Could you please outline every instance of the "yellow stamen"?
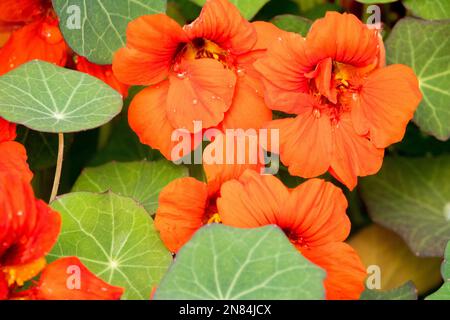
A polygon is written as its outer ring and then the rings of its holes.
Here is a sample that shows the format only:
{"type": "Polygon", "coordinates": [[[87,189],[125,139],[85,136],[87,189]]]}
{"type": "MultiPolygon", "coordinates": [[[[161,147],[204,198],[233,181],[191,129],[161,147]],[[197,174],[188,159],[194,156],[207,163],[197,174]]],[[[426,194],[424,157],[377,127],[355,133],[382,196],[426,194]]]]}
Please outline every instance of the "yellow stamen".
{"type": "Polygon", "coordinates": [[[222,223],[221,219],[218,213],[214,213],[208,221],[207,224],[209,224],[218,223],[218,224],[222,223]]]}
{"type": "Polygon", "coordinates": [[[25,282],[33,278],[41,272],[44,268],[46,266],[46,262],[45,258],[40,258],[30,263],[22,265],[1,267],[1,269],[4,273],[9,286],[16,284],[19,286],[23,286],[25,282]]]}

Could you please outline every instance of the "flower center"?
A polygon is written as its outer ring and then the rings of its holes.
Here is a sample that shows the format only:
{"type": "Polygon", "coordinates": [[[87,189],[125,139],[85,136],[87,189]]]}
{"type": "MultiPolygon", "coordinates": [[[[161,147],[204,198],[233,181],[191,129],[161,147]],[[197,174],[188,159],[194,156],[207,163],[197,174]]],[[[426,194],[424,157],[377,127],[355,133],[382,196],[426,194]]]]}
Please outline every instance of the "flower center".
{"type": "Polygon", "coordinates": [[[37,275],[43,270],[46,265],[46,261],[45,258],[41,258],[29,263],[24,265],[3,267],[0,271],[3,271],[8,282],[8,286],[13,286],[15,283],[19,286],[23,286],[25,282],[31,279],[37,275]]]}
{"type": "Polygon", "coordinates": [[[284,232],[290,241],[295,247],[300,248],[307,248],[308,246],[307,241],[300,235],[293,231],[289,229],[283,229],[284,232]]]}
{"type": "Polygon", "coordinates": [[[220,216],[218,213],[216,202],[219,195],[215,195],[211,197],[210,197],[207,204],[203,220],[203,224],[222,223],[220,216]]]}
{"type": "Polygon", "coordinates": [[[201,59],[213,59],[220,62],[225,68],[229,69],[233,69],[235,64],[232,56],[228,51],[223,49],[212,41],[200,38],[196,38],[191,42],[183,45],[177,54],[175,60],[175,64],[179,63],[183,60],[187,60],[189,61],[201,59]]]}
{"type": "Polygon", "coordinates": [[[311,91],[317,98],[319,107],[313,111],[315,116],[320,117],[321,113],[329,116],[333,124],[338,124],[342,113],[350,111],[354,102],[358,99],[362,84],[368,73],[374,69],[376,65],[370,65],[366,67],[360,68],[334,61],[327,61],[319,64],[316,70],[306,76],[311,77],[310,84],[311,91]]]}

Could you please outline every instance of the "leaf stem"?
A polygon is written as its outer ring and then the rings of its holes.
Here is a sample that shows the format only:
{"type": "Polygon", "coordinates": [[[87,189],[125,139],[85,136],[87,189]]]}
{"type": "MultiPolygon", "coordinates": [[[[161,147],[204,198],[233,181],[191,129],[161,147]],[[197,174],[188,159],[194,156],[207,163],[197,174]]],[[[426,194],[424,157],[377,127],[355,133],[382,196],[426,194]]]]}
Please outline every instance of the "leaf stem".
{"type": "Polygon", "coordinates": [[[59,140],[58,153],[57,164],[56,169],[53,186],[51,195],[49,203],[53,202],[55,200],[58,193],[58,189],[59,187],[62,169],[64,153],[64,134],[59,132],[58,136],[59,140]]]}

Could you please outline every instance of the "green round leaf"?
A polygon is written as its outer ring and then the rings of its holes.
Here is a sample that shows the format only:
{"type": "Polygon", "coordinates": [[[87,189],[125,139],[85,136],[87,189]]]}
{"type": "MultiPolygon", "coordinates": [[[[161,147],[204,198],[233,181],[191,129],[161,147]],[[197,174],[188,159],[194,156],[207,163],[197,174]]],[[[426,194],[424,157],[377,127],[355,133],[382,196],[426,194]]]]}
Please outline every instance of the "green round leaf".
{"type": "Polygon", "coordinates": [[[360,300],[418,300],[417,292],[416,288],[413,282],[408,282],[403,285],[397,288],[385,291],[378,290],[372,289],[366,289],[361,295],[360,300]]]}
{"type": "Polygon", "coordinates": [[[450,19],[450,1],[446,0],[403,0],[403,4],[417,16],[422,18],[431,20],[450,19]]]}
{"type": "MultiPolygon", "coordinates": [[[[228,0],[232,3],[238,8],[243,16],[244,17],[248,20],[250,20],[260,11],[263,6],[269,2],[269,0],[228,0]]],[[[205,4],[206,0],[191,0],[195,3],[200,6],[202,6],[205,4]]]]}
{"type": "Polygon", "coordinates": [[[104,192],[109,190],[120,195],[132,198],[143,206],[151,214],[155,213],[158,205],[158,199],[160,191],[169,183],[174,180],[188,175],[188,169],[182,166],[177,166],[166,160],[162,160],[155,162],[150,162],[144,161],[138,162],[122,163],[114,162],[98,167],[85,169],[73,187],[73,191],[104,192]]]}
{"type": "Polygon", "coordinates": [[[450,155],[436,158],[386,158],[382,169],[378,175],[365,178],[361,180],[361,193],[370,214],[374,221],[400,234],[415,254],[419,256],[431,256],[442,257],[447,243],[450,239],[450,155]]]}
{"type": "Polygon", "coordinates": [[[0,78],[0,116],[11,122],[20,124],[37,131],[55,133],[64,133],[82,131],[98,127],[108,122],[120,112],[123,104],[122,96],[100,80],[87,74],[61,68],[49,63],[35,60],[19,67],[0,78]]]}
{"type": "Polygon", "coordinates": [[[167,0],[162,0],[53,0],[53,6],[60,19],[60,27],[65,39],[71,48],[78,54],[88,58],[91,61],[98,64],[111,64],[114,52],[125,45],[126,37],[126,30],[128,23],[137,18],[144,15],[162,13],[166,11],[167,0]]]}
{"type": "Polygon", "coordinates": [[[433,135],[440,140],[447,140],[450,136],[450,59],[450,21],[437,21],[433,22],[410,18],[406,18],[397,23],[386,43],[387,59],[390,64],[399,63],[408,65],[412,67],[418,77],[421,90],[423,94],[423,99],[415,115],[415,121],[422,130],[433,135]]]}
{"type": "Polygon", "coordinates": [[[201,300],[238,300],[281,299],[323,299],[325,294],[323,285],[324,271],[304,258],[293,246],[279,228],[271,226],[255,229],[238,229],[222,225],[214,224],[203,228],[180,250],[174,263],[160,284],[153,298],[161,300],[171,299],[182,300],[190,299],[201,300]]]}
{"type": "Polygon", "coordinates": [[[273,18],[271,22],[279,28],[286,31],[298,33],[305,37],[307,34],[312,24],[311,20],[299,16],[288,14],[280,15],[273,18]]]}
{"type": "Polygon", "coordinates": [[[173,259],[161,241],[151,218],[143,208],[137,205],[134,200],[110,193],[98,194],[81,192],[70,194],[60,197],[51,204],[52,208],[60,213],[62,218],[62,229],[58,241],[49,257],[53,260],[67,256],[77,256],[94,273],[108,283],[126,288],[122,299],[138,299],[149,300],[153,286],[157,285],[173,259]]]}
{"type": "Polygon", "coordinates": [[[450,242],[448,242],[445,254],[445,259],[442,265],[442,275],[444,282],[444,283],[440,289],[436,292],[426,298],[428,300],[450,300],[450,242]]]}

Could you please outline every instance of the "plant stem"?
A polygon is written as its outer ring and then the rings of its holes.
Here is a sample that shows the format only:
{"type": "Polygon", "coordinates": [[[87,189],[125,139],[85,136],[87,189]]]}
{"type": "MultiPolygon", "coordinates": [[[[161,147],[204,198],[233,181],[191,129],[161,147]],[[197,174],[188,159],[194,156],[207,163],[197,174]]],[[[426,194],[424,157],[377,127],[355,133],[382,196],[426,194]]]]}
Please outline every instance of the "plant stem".
{"type": "Polygon", "coordinates": [[[62,169],[64,153],[64,134],[59,132],[58,136],[59,140],[58,153],[57,163],[55,175],[54,180],[53,187],[49,203],[53,202],[55,200],[58,193],[58,189],[59,187],[62,169]]]}

